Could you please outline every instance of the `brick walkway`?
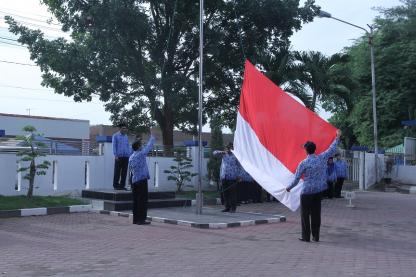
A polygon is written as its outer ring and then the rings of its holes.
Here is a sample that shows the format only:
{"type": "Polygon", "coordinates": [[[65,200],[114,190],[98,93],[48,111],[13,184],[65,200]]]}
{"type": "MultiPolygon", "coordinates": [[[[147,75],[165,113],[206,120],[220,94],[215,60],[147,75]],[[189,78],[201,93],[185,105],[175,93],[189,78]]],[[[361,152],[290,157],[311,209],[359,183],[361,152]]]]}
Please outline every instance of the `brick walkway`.
{"type": "Polygon", "coordinates": [[[242,205],[239,210],[283,214],[288,222],[217,230],[203,230],[186,227],[154,223],[150,226],[140,226],[129,224],[127,218],[95,214],[71,214],[9,219],[0,219],[0,276],[315,276],[416,276],[416,196],[393,193],[366,192],[358,194],[354,209],[346,208],[346,199],[323,200],[323,225],[321,231],[321,243],[306,243],[298,241],[300,230],[298,213],[292,213],[277,203],[242,205]]]}

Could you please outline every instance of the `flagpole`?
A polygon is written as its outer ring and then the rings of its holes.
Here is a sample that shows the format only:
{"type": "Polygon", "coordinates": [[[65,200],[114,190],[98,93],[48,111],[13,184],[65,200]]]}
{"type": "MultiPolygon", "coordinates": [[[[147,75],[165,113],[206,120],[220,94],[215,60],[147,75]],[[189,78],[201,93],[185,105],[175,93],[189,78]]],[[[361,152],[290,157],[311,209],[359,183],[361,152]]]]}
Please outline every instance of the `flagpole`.
{"type": "Polygon", "coordinates": [[[199,51],[199,91],[198,114],[198,172],[198,193],[196,196],[196,214],[202,214],[203,195],[202,194],[202,149],[203,151],[202,144],[202,112],[203,106],[202,108],[203,96],[203,29],[204,7],[204,1],[200,0],[200,23],[199,21],[200,26],[199,51]]]}

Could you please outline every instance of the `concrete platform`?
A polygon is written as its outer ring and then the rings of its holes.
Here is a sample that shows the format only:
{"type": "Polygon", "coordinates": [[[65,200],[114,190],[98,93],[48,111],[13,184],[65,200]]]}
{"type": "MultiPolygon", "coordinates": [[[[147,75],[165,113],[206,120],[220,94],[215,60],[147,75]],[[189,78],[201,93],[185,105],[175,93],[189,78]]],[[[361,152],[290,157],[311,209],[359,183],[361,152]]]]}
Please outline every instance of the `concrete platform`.
{"type": "MultiPolygon", "coordinates": [[[[222,208],[203,207],[203,215],[197,215],[195,212],[195,207],[181,207],[179,208],[174,208],[154,209],[148,210],[148,220],[150,221],[198,228],[209,229],[219,229],[223,228],[247,226],[254,225],[271,223],[282,222],[286,222],[286,217],[282,215],[272,214],[245,212],[225,213],[221,212],[222,208]]],[[[112,211],[100,211],[101,214],[106,214],[131,218],[133,214],[129,211],[120,212],[112,211]]]]}

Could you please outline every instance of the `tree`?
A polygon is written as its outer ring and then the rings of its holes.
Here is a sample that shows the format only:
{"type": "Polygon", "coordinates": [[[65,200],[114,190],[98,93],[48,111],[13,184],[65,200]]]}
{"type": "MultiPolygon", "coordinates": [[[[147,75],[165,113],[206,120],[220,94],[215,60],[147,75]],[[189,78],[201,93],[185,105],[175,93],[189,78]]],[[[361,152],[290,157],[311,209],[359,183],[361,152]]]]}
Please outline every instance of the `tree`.
{"type": "MultiPolygon", "coordinates": [[[[88,1],[83,0],[41,0],[62,25],[62,30],[70,34],[70,39],[61,38],[50,40],[39,30],[32,30],[18,23],[11,17],[5,17],[11,32],[19,36],[18,41],[28,46],[31,57],[42,71],[42,85],[53,88],[56,93],[72,97],[76,101],[90,101],[95,94],[105,103],[106,110],[112,113],[112,122],[126,121],[131,129],[144,129],[157,122],[162,130],[164,145],[173,146],[173,129],[177,128],[186,131],[195,131],[197,123],[198,75],[199,10],[198,1],[184,0],[163,0],[159,1],[119,0],[88,1]]],[[[317,10],[313,0],[307,0],[302,8],[297,0],[215,0],[205,2],[205,88],[211,94],[206,97],[208,115],[219,113],[228,125],[232,125],[235,117],[244,60],[241,49],[254,62],[265,52],[272,52],[288,44],[290,35],[301,27],[301,23],[311,21],[317,10]]]]}
{"type": "Polygon", "coordinates": [[[170,170],[164,170],[165,173],[170,174],[167,178],[168,180],[172,180],[176,182],[178,192],[182,191],[183,186],[187,183],[185,182],[190,182],[192,177],[196,176],[199,174],[189,172],[188,169],[192,168],[192,159],[186,156],[186,151],[182,148],[173,149],[176,153],[174,160],[177,164],[173,166],[170,166],[170,170]]]}
{"type": "MultiPolygon", "coordinates": [[[[405,0],[401,6],[380,10],[383,14],[375,20],[376,30],[373,42],[375,54],[377,101],[378,134],[381,147],[391,147],[403,142],[403,136],[416,136],[416,130],[405,130],[401,124],[402,120],[411,120],[416,118],[416,85],[414,78],[416,71],[416,0],[405,0]]],[[[373,125],[370,56],[367,37],[362,37],[351,47],[344,50],[350,59],[345,65],[354,84],[349,98],[350,104],[348,109],[340,109],[336,111],[331,121],[341,123],[350,130],[357,143],[364,145],[373,146],[373,125]]],[[[339,105],[332,101],[332,105],[339,105]]]]}
{"type": "MultiPolygon", "coordinates": [[[[223,135],[222,136],[221,126],[220,122],[218,118],[214,117],[215,118],[212,118],[210,123],[211,131],[211,150],[214,150],[219,150],[224,148],[223,135]]],[[[209,160],[207,165],[208,167],[208,176],[210,180],[214,181],[217,185],[217,189],[219,190],[220,175],[221,159],[213,155],[211,151],[211,152],[209,156],[209,160]]]]}
{"type": "Polygon", "coordinates": [[[19,161],[23,163],[23,165],[28,165],[19,168],[18,172],[29,172],[24,175],[24,179],[29,180],[29,185],[27,195],[28,198],[32,198],[33,194],[35,179],[36,175],[46,175],[46,170],[50,167],[50,162],[45,160],[41,163],[36,163],[36,159],[40,157],[45,156],[41,151],[46,145],[41,142],[36,140],[36,137],[41,135],[36,133],[36,129],[32,126],[28,125],[23,128],[23,132],[24,131],[28,133],[25,137],[24,135],[16,138],[23,141],[23,146],[30,148],[21,150],[17,154],[17,156],[21,157],[19,161]]]}
{"type": "Polygon", "coordinates": [[[328,57],[319,52],[313,51],[308,52],[302,51],[304,52],[295,52],[294,56],[298,64],[296,65],[298,74],[297,78],[299,82],[306,86],[306,90],[310,90],[312,94],[312,99],[309,108],[314,111],[316,110],[317,101],[329,96],[335,92],[331,90],[330,77],[330,72],[333,65],[334,65],[346,58],[339,54],[328,57]]]}

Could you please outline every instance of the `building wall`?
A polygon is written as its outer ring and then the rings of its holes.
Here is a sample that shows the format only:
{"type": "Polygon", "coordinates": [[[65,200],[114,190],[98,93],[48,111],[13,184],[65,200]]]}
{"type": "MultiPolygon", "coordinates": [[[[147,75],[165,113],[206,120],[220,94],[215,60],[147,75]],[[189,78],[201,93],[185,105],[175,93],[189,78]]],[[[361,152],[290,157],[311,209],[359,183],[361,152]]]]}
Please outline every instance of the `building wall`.
{"type": "Polygon", "coordinates": [[[403,184],[412,185],[416,185],[416,166],[396,166],[393,170],[393,180],[399,182],[403,184]]]}
{"type": "MultiPolygon", "coordinates": [[[[36,176],[34,195],[63,195],[68,194],[80,196],[82,189],[112,189],[114,164],[111,143],[105,143],[103,149],[103,155],[97,156],[69,156],[51,155],[39,158],[38,163],[47,160],[52,164],[45,176],[36,176]]],[[[15,154],[0,154],[0,195],[18,195],[27,193],[28,181],[23,179],[17,172],[18,166],[18,159],[15,154]],[[15,189],[16,186],[20,187],[20,191],[15,189]]],[[[150,176],[149,185],[149,191],[176,191],[176,182],[167,180],[168,174],[163,172],[174,164],[173,158],[157,157],[148,157],[147,160],[150,176]]],[[[183,189],[188,190],[197,188],[197,178],[195,178],[183,189]]],[[[210,189],[207,178],[203,178],[203,185],[204,189],[210,189]]],[[[207,159],[203,160],[203,177],[206,176],[206,169],[207,159]]],[[[197,172],[197,167],[193,167],[190,171],[197,172]]]]}
{"type": "Polygon", "coordinates": [[[42,133],[46,137],[51,138],[64,139],[85,140],[89,139],[89,120],[81,120],[65,119],[45,117],[29,116],[20,115],[0,114],[0,129],[4,129],[6,132],[6,136],[14,136],[26,134],[22,130],[24,126],[30,125],[35,127],[39,133],[42,133]]]}

